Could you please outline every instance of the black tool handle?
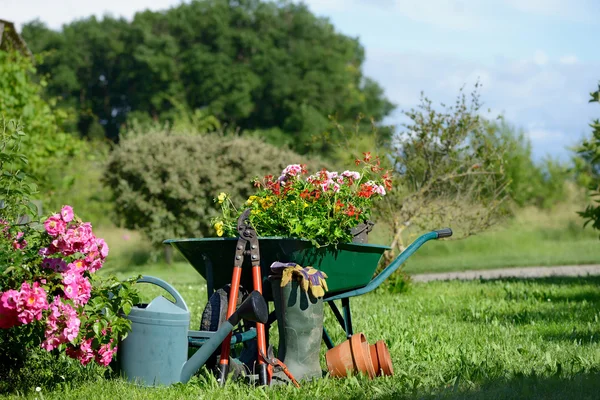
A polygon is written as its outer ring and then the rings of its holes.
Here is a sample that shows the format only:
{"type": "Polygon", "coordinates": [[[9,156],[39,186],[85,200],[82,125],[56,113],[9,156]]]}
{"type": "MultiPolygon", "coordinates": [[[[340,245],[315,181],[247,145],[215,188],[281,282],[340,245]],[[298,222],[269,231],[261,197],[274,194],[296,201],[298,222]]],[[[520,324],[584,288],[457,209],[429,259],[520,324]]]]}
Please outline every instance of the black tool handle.
{"type": "Polygon", "coordinates": [[[453,233],[451,228],[444,228],[442,229],[434,231],[437,233],[437,237],[438,239],[442,238],[451,237],[453,233]]]}

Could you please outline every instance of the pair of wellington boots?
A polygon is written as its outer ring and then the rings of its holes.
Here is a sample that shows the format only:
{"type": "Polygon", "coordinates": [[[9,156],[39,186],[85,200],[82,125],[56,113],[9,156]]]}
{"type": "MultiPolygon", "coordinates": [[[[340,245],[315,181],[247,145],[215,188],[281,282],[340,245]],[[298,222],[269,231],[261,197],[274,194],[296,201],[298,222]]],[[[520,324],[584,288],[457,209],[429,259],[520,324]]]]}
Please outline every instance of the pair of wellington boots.
{"type": "MultiPolygon", "coordinates": [[[[275,276],[270,277],[273,294],[279,334],[279,342],[277,358],[284,363],[297,381],[317,379],[323,377],[320,365],[320,354],[323,326],[323,298],[316,298],[309,292],[304,292],[295,279],[283,287],[280,286],[282,278],[275,276]]],[[[283,373],[279,372],[273,375],[273,381],[288,381],[283,373]]]]}

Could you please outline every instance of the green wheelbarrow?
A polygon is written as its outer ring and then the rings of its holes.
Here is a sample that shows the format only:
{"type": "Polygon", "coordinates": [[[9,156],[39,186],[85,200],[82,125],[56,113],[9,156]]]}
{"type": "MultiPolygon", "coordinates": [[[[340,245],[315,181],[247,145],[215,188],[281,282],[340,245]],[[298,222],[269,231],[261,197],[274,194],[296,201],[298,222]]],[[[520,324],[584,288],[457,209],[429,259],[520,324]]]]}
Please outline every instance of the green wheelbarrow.
{"type": "MultiPolygon", "coordinates": [[[[371,244],[353,243],[339,245],[335,248],[330,246],[316,247],[308,240],[271,237],[259,238],[261,271],[264,288],[263,293],[265,300],[272,301],[270,286],[268,276],[271,272],[269,268],[273,262],[291,262],[306,266],[311,266],[326,273],[329,291],[324,298],[331,308],[337,320],[349,339],[354,333],[349,299],[371,292],[378,287],[412,255],[424,244],[430,240],[452,236],[452,229],[446,228],[423,234],[412,243],[378,275],[374,276],[382,254],[391,247],[371,244]],[[341,311],[336,304],[336,300],[341,300],[341,311]]],[[[237,238],[190,238],[165,240],[164,243],[174,246],[206,281],[209,299],[216,288],[220,288],[230,283],[233,269],[232,256],[236,250],[237,238]]],[[[241,285],[248,288],[252,288],[252,278],[250,262],[245,260],[242,266],[241,285]]],[[[234,336],[234,341],[241,342],[256,338],[256,331],[250,330],[234,336]]],[[[197,336],[188,338],[190,346],[200,347],[206,338],[197,336]]],[[[329,349],[335,347],[328,333],[324,328],[322,338],[329,349]]],[[[274,313],[269,318],[269,323],[274,322],[274,313]]]]}

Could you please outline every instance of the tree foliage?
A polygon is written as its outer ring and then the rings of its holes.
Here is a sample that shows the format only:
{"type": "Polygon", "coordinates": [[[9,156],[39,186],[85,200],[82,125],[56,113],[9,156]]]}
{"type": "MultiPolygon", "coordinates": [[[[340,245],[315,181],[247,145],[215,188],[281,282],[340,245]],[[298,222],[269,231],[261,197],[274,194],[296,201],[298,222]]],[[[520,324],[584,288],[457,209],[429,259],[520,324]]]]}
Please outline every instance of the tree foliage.
{"type": "Polygon", "coordinates": [[[226,191],[236,203],[243,203],[253,192],[252,180],[256,177],[279,171],[291,163],[299,163],[301,157],[289,150],[278,148],[255,139],[240,137],[224,137],[217,134],[207,134],[172,132],[157,131],[141,135],[125,135],[112,154],[106,170],[105,181],[113,193],[115,208],[120,224],[130,229],[140,229],[156,246],[167,238],[215,236],[210,220],[219,214],[219,209],[213,200],[219,192],[226,191]]]}
{"type": "Polygon", "coordinates": [[[531,205],[542,208],[547,208],[566,198],[565,183],[569,176],[568,168],[557,160],[547,157],[538,162],[533,159],[531,142],[522,130],[518,130],[503,119],[498,121],[488,122],[488,127],[495,134],[491,137],[496,138],[498,147],[504,148],[504,169],[508,183],[507,193],[514,204],[520,207],[531,205]]]}
{"type": "MultiPolygon", "coordinates": [[[[598,206],[600,194],[600,119],[596,119],[591,122],[592,133],[591,137],[583,141],[581,145],[576,148],[578,157],[576,164],[578,168],[580,176],[580,181],[586,185],[590,191],[590,195],[593,200],[593,204],[588,205],[584,211],[577,213],[585,219],[585,225],[591,223],[594,229],[600,230],[600,206],[598,206]]],[[[600,103],[600,84],[595,92],[590,93],[590,103],[600,103]]]]}
{"type": "Polygon", "coordinates": [[[30,201],[30,197],[36,192],[36,188],[31,179],[24,170],[28,162],[27,158],[22,147],[23,138],[26,136],[18,122],[13,120],[9,121],[0,117],[0,221],[13,224],[18,222],[21,216],[34,214],[32,211],[33,206],[30,201]]]}
{"type": "Polygon", "coordinates": [[[480,103],[477,85],[469,98],[462,90],[453,106],[444,106],[438,111],[429,99],[423,96],[419,108],[404,112],[409,121],[399,135],[390,156],[396,176],[395,190],[386,198],[385,207],[381,210],[385,221],[391,225],[393,236],[392,247],[401,251],[404,247],[402,234],[408,226],[415,226],[427,230],[448,226],[452,226],[456,237],[465,237],[481,231],[495,223],[505,210],[503,205],[508,197],[508,181],[505,169],[505,147],[500,145],[491,126],[479,115],[480,103]]]}
{"type": "Polygon", "coordinates": [[[68,201],[78,207],[86,217],[90,217],[88,210],[98,209],[99,216],[106,212],[107,206],[102,204],[102,188],[85,174],[94,172],[96,162],[102,157],[105,147],[98,143],[91,146],[89,142],[65,132],[64,126],[69,124],[74,115],[68,108],[57,106],[57,99],[45,96],[44,89],[48,83],[47,78],[39,75],[36,66],[42,61],[40,57],[34,59],[15,50],[0,50],[0,118],[4,118],[5,122],[1,128],[6,133],[9,128],[12,133],[16,132],[7,121],[12,121],[20,127],[17,131],[26,131],[27,135],[22,136],[19,143],[20,153],[26,155],[27,163],[21,166],[20,171],[33,178],[38,188],[38,196],[47,208],[57,208],[68,201]]]}
{"type": "Polygon", "coordinates": [[[48,86],[49,93],[63,98],[65,103],[78,108],[78,131],[87,136],[96,123],[102,124],[109,138],[116,138],[121,125],[133,111],[147,115],[156,120],[172,120],[176,105],[183,105],[190,110],[204,110],[226,124],[240,127],[245,130],[268,130],[268,137],[274,142],[289,142],[298,152],[323,151],[322,143],[312,141],[312,135],[321,133],[329,128],[328,115],[335,114],[340,121],[352,120],[360,111],[380,122],[394,107],[384,96],[381,87],[363,75],[364,50],[358,40],[338,33],[328,20],[314,16],[304,4],[297,4],[290,1],[268,2],[257,0],[195,0],[161,12],[146,11],[136,14],[132,22],[108,17],[98,20],[94,17],[76,21],[64,26],[60,32],[51,31],[39,22],[25,24],[23,34],[34,52],[50,51],[41,70],[52,73],[48,86]]]}

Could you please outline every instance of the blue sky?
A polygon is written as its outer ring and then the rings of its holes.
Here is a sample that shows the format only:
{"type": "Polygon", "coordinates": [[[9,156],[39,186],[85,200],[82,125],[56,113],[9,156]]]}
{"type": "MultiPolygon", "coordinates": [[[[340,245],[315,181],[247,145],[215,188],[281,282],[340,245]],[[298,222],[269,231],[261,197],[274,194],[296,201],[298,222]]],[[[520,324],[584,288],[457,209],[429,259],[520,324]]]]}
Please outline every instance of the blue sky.
{"type": "MultiPolygon", "coordinates": [[[[600,0],[304,0],[316,14],[328,18],[340,32],[360,39],[366,50],[365,73],[380,83],[387,95],[400,109],[386,121],[394,124],[401,121],[401,110],[417,105],[421,90],[436,103],[453,100],[462,86],[469,88],[478,80],[483,84],[481,94],[486,108],[490,108],[493,115],[503,114],[507,120],[525,131],[532,141],[535,157],[539,159],[548,154],[566,160],[570,156],[566,148],[592,132],[588,126],[592,118],[600,118],[600,106],[588,103],[589,93],[600,82],[600,54],[597,41],[600,36],[600,0]]],[[[105,0],[101,2],[85,0],[0,0],[0,18],[22,23],[37,17],[53,28],[59,28],[62,23],[93,14],[101,15],[107,12],[129,18],[136,12],[148,8],[156,10],[178,4],[180,0],[105,0]]]]}

